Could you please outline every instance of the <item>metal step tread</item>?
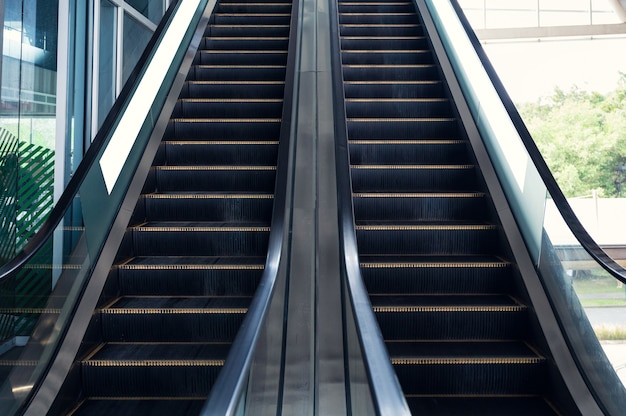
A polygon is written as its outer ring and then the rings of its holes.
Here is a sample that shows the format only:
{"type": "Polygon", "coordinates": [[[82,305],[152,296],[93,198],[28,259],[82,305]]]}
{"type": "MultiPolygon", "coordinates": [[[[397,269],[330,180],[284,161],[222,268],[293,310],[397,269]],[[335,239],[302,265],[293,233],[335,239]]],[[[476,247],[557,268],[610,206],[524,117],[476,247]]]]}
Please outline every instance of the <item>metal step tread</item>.
{"type": "Polygon", "coordinates": [[[150,222],[130,227],[129,230],[140,232],[231,232],[269,232],[270,228],[267,224],[258,222],[200,222],[178,221],[150,222]]]}
{"type": "Polygon", "coordinates": [[[121,297],[111,302],[109,306],[100,309],[100,314],[127,314],[140,315],[173,314],[179,315],[190,314],[245,314],[252,298],[251,296],[200,296],[196,297],[182,296],[173,297],[169,296],[130,296],[128,297],[121,297]]]}
{"type": "Polygon", "coordinates": [[[522,341],[498,340],[457,340],[453,341],[443,340],[414,341],[409,339],[408,341],[385,341],[386,346],[393,364],[398,365],[429,365],[452,364],[533,364],[545,362],[545,358],[526,343],[522,341]]]}
{"type": "Polygon", "coordinates": [[[525,416],[529,415],[538,416],[556,416],[560,414],[545,397],[537,395],[488,395],[466,394],[448,395],[444,394],[436,395],[410,395],[406,396],[408,404],[413,414],[463,415],[467,415],[470,408],[472,414],[484,416],[525,416]]]}
{"type": "Polygon", "coordinates": [[[191,193],[179,192],[172,192],[168,193],[158,193],[142,194],[141,199],[204,199],[208,200],[219,199],[273,199],[275,195],[268,193],[226,193],[204,192],[195,192],[191,193]]]}
{"type": "Polygon", "coordinates": [[[527,310],[527,306],[521,303],[514,298],[507,294],[414,294],[410,295],[404,294],[371,294],[370,298],[374,312],[398,313],[399,312],[435,312],[439,313],[460,312],[518,312],[527,310]]]}
{"type": "Polygon", "coordinates": [[[126,343],[113,342],[102,344],[80,363],[85,366],[102,367],[168,367],[223,366],[231,344],[223,342],[185,343],[168,342],[164,343],[126,343]]]}
{"type": "Polygon", "coordinates": [[[230,257],[220,256],[143,256],[139,257],[135,257],[113,267],[119,270],[243,270],[256,269],[260,270],[264,269],[265,261],[265,257],[253,256],[234,256],[230,257]]]}
{"type": "Polygon", "coordinates": [[[363,268],[397,268],[401,267],[406,268],[502,268],[509,267],[511,263],[496,256],[447,256],[441,255],[437,256],[427,255],[395,255],[379,256],[360,256],[360,266],[363,268]]]}
{"type": "Polygon", "coordinates": [[[88,416],[100,415],[133,416],[140,415],[163,416],[196,414],[200,414],[202,408],[206,400],[205,396],[197,397],[119,397],[97,397],[93,396],[82,401],[73,409],[68,414],[68,416],[88,416]]]}

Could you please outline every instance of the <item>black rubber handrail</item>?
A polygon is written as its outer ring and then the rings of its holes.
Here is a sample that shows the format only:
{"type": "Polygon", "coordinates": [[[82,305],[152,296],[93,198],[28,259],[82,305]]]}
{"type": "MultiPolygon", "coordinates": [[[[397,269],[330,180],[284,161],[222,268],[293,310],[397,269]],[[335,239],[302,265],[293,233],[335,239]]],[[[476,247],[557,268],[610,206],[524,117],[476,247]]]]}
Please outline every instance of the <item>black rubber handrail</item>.
{"type": "MultiPolygon", "coordinates": [[[[333,75],[336,157],[336,168],[338,195],[340,244],[345,268],[345,286],[350,304],[344,305],[344,309],[351,308],[363,358],[363,363],[367,376],[374,409],[377,415],[411,415],[410,410],[390,359],[361,274],[356,236],[350,163],[345,105],[345,99],[341,53],[337,0],[329,0],[331,13],[331,58],[333,75]]],[[[351,400],[358,400],[363,398],[351,398],[351,400]]]]}
{"type": "Polygon", "coordinates": [[[273,207],[266,263],[262,277],[240,329],[232,345],[224,365],[219,374],[201,411],[201,415],[233,415],[237,410],[238,402],[243,392],[250,374],[250,368],[262,328],[270,308],[278,278],[279,266],[283,255],[285,223],[292,209],[288,203],[287,196],[291,173],[289,166],[290,155],[293,149],[291,145],[291,134],[294,81],[297,61],[295,52],[297,45],[296,39],[297,33],[299,2],[294,0],[292,4],[283,105],[279,143],[273,207]]]}
{"type": "Polygon", "coordinates": [[[51,211],[49,217],[20,253],[0,268],[0,284],[9,278],[30,260],[52,236],[54,232],[65,216],[88,173],[96,162],[99,154],[106,143],[111,131],[116,125],[133,93],[135,87],[151,58],[157,45],[169,23],[180,0],[173,0],[170,6],[164,15],[134,68],[95,137],[69,181],[61,196],[51,211]]]}
{"type": "Polygon", "coordinates": [[[489,77],[524,145],[557,208],[570,229],[587,253],[612,276],[623,283],[626,283],[626,270],[605,252],[588,233],[575,214],[536,145],[524,122],[504,86],[465,15],[457,0],[450,0],[455,11],[486,72],[489,77]]]}

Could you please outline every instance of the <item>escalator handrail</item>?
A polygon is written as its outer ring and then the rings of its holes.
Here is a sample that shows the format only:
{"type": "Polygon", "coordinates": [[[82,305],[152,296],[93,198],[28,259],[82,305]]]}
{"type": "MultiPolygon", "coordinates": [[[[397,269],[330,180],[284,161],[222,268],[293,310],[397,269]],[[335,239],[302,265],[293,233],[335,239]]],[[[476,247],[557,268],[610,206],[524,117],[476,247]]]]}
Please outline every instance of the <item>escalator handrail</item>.
{"type": "Polygon", "coordinates": [[[578,241],[589,255],[617,280],[626,283],[626,269],[619,264],[605,252],[589,234],[574,212],[554,177],[502,82],[496,71],[488,58],[486,53],[457,0],[449,0],[453,7],[474,49],[493,85],[501,101],[521,139],[532,161],[562,217],[578,241]]]}
{"type": "Polygon", "coordinates": [[[140,79],[163,35],[174,15],[176,9],[181,0],[173,0],[161,20],[133,70],[130,74],[119,95],[106,117],[96,135],[58,200],[52,209],[49,216],[39,230],[16,256],[0,268],[0,283],[10,278],[30,260],[52,236],[54,232],[72,206],[73,201],[89,172],[98,159],[100,152],[106,144],[111,132],[117,124],[127,103],[131,100],[137,83],[140,79]]]}
{"type": "Polygon", "coordinates": [[[361,274],[355,227],[352,185],[348,144],[347,123],[345,107],[345,99],[341,53],[337,0],[331,0],[331,57],[333,77],[335,128],[337,191],[338,195],[340,244],[345,268],[345,287],[350,304],[343,307],[351,308],[363,358],[366,373],[373,401],[374,410],[377,415],[410,415],[411,413],[389,356],[361,274]]]}
{"type": "Polygon", "coordinates": [[[292,110],[294,81],[298,63],[295,51],[297,46],[296,42],[299,4],[298,0],[293,0],[291,14],[283,105],[279,142],[273,207],[266,263],[260,282],[241,326],[234,340],[224,364],[201,411],[201,415],[232,415],[236,413],[240,398],[244,391],[262,328],[268,314],[274,294],[279,272],[279,267],[283,255],[285,224],[291,212],[287,196],[290,177],[289,161],[292,150],[291,141],[292,110]]]}

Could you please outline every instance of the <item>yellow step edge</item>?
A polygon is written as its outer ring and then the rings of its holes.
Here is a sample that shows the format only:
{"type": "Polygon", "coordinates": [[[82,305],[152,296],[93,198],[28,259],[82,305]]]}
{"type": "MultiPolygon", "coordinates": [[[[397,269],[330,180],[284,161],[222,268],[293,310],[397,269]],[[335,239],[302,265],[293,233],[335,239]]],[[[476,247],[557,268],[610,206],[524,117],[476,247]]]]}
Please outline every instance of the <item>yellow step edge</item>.
{"type": "MultiPolygon", "coordinates": [[[[285,54],[289,53],[285,50],[227,50],[212,49],[208,50],[202,50],[199,52],[206,54],[285,54]]],[[[194,82],[200,82],[202,81],[192,81],[194,82]]]]}
{"type": "Polygon", "coordinates": [[[351,165],[351,169],[374,169],[397,170],[409,169],[416,170],[428,169],[445,170],[452,170],[469,169],[473,169],[475,165],[351,165]]]}
{"type": "Polygon", "coordinates": [[[225,360],[216,359],[212,360],[194,360],[196,359],[182,360],[171,359],[169,360],[86,360],[81,362],[82,366],[95,367],[220,367],[224,365],[225,360]]]}
{"type": "Polygon", "coordinates": [[[60,314],[63,310],[60,308],[0,308],[0,314],[60,314]]]}
{"type": "Polygon", "coordinates": [[[371,68],[380,69],[387,68],[391,69],[402,68],[414,69],[421,68],[432,68],[436,66],[432,64],[344,64],[343,67],[348,68],[364,69],[371,68]]]}
{"type": "Polygon", "coordinates": [[[464,193],[458,192],[460,193],[353,193],[353,197],[364,198],[479,198],[485,196],[485,193],[475,192],[470,192],[464,193]]]}
{"type": "Polygon", "coordinates": [[[428,103],[443,102],[447,102],[450,100],[446,98],[349,98],[345,100],[346,102],[363,103],[396,103],[400,102],[415,103],[428,103]]]}
{"type": "Polygon", "coordinates": [[[246,37],[224,36],[212,36],[204,38],[208,40],[231,41],[284,41],[289,39],[289,37],[282,36],[266,37],[256,37],[250,36],[246,37]]]}
{"type": "Polygon", "coordinates": [[[165,165],[161,166],[155,166],[153,169],[163,171],[274,171],[277,169],[276,166],[251,166],[247,165],[221,166],[213,166],[209,165],[197,166],[178,166],[165,165]]]}
{"type": "Polygon", "coordinates": [[[141,264],[131,265],[125,265],[114,266],[114,268],[122,270],[263,270],[265,266],[260,264],[256,265],[217,265],[213,264],[209,265],[187,264],[171,265],[139,265],[141,264]]]}
{"type": "Polygon", "coordinates": [[[171,145],[278,145],[280,141],[258,141],[260,140],[255,141],[249,140],[245,141],[243,140],[239,141],[227,140],[204,141],[198,140],[199,141],[186,140],[166,140],[161,142],[164,144],[171,145]]]}
{"type": "Polygon", "coordinates": [[[206,69],[206,68],[229,69],[284,69],[287,67],[284,65],[220,65],[204,64],[202,65],[197,65],[196,68],[202,68],[206,69]]]}
{"type": "Polygon", "coordinates": [[[280,123],[282,119],[278,118],[175,118],[171,120],[179,123],[280,123]]]}
{"type": "Polygon", "coordinates": [[[279,103],[283,102],[283,99],[279,98],[272,99],[258,98],[183,98],[178,100],[181,102],[190,103],[279,103]]]}
{"type": "Polygon", "coordinates": [[[545,358],[539,357],[483,357],[471,358],[467,357],[463,358],[455,358],[451,357],[441,358],[436,357],[408,358],[395,357],[391,359],[392,364],[397,365],[495,365],[518,364],[522,364],[526,365],[531,364],[536,364],[545,362],[545,358]]]}
{"type": "Polygon", "coordinates": [[[159,226],[153,227],[147,227],[139,226],[130,228],[134,231],[143,232],[269,232],[271,227],[200,227],[178,227],[174,226],[168,227],[163,227],[159,226]]]}
{"type": "Polygon", "coordinates": [[[501,263],[495,262],[427,262],[423,263],[413,262],[361,262],[360,267],[365,269],[382,268],[440,268],[505,268],[510,266],[510,263],[502,262],[501,263]]]}
{"type": "Polygon", "coordinates": [[[451,117],[445,118],[426,118],[428,117],[420,118],[404,118],[400,117],[396,118],[366,118],[362,117],[360,118],[347,118],[347,122],[396,122],[400,123],[401,122],[405,123],[408,122],[415,123],[419,122],[423,123],[440,122],[449,122],[457,120],[451,117]]]}
{"type": "Polygon", "coordinates": [[[383,50],[379,49],[375,50],[370,50],[348,49],[342,49],[341,53],[360,53],[358,54],[367,53],[381,53],[398,54],[407,53],[411,54],[424,53],[430,53],[430,50],[417,49],[411,50],[413,49],[391,50],[383,50]]]}
{"type": "Polygon", "coordinates": [[[12,367],[32,367],[36,366],[40,363],[39,362],[35,360],[0,360],[0,366],[5,367],[9,366],[12,367]]]}
{"type": "Polygon", "coordinates": [[[358,231],[484,231],[497,229],[496,225],[484,224],[486,225],[476,224],[470,225],[356,225],[355,228],[358,231]]]}
{"type": "Polygon", "coordinates": [[[383,145],[387,144],[398,145],[408,144],[413,145],[451,145],[462,144],[466,142],[464,140],[446,139],[427,139],[423,140],[397,139],[390,140],[380,139],[359,139],[357,140],[348,140],[348,144],[365,145],[383,145]]]}
{"type": "Polygon", "coordinates": [[[249,310],[246,308],[106,308],[99,311],[102,313],[112,315],[122,314],[133,315],[140,315],[144,314],[148,315],[169,314],[198,314],[202,315],[223,314],[245,314],[249,310]]]}
{"type": "Polygon", "coordinates": [[[518,305],[486,305],[482,306],[478,305],[468,306],[453,305],[449,306],[374,306],[372,310],[376,313],[413,313],[434,312],[439,313],[462,312],[518,312],[526,310],[526,307],[518,305]]]}
{"type": "Polygon", "coordinates": [[[141,198],[146,199],[216,199],[220,200],[225,199],[273,199],[275,195],[269,194],[201,194],[195,193],[191,194],[182,193],[178,194],[147,194],[141,195],[141,198]]]}
{"type": "Polygon", "coordinates": [[[442,84],[442,80],[389,80],[367,81],[360,81],[356,80],[354,81],[344,81],[344,84],[351,85],[413,85],[427,85],[442,84]]]}
{"type": "Polygon", "coordinates": [[[79,270],[83,268],[83,265],[79,264],[61,264],[63,265],[57,264],[26,264],[22,267],[25,269],[32,270],[79,270]]]}

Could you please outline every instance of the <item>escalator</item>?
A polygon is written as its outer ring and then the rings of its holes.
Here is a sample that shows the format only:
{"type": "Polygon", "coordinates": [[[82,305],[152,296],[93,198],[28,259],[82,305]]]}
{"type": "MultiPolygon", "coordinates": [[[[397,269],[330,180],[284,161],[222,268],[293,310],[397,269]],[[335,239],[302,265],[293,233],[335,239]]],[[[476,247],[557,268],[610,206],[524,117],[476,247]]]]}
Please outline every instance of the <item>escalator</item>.
{"type": "Polygon", "coordinates": [[[558,393],[562,385],[549,363],[549,357],[508,243],[502,232],[494,204],[487,189],[423,26],[413,2],[376,0],[355,2],[346,0],[338,2],[347,130],[351,169],[356,236],[362,276],[388,352],[411,412],[415,414],[547,415],[571,414],[571,402],[558,393]]]}
{"type": "MultiPolygon", "coordinates": [[[[84,353],[76,366],[79,374],[68,379],[79,379],[80,399],[72,405],[69,414],[198,414],[222,366],[262,276],[268,247],[281,120],[292,3],[288,1],[243,1],[223,0],[217,4],[177,102],[134,212],[84,343],[96,346],[84,353]]],[[[61,397],[71,395],[66,386],[61,397]]]]}

